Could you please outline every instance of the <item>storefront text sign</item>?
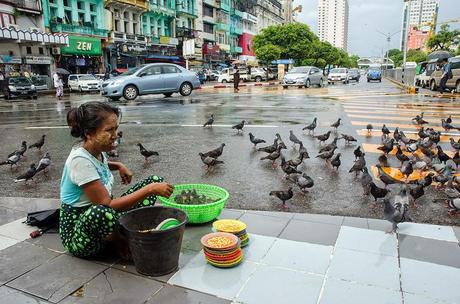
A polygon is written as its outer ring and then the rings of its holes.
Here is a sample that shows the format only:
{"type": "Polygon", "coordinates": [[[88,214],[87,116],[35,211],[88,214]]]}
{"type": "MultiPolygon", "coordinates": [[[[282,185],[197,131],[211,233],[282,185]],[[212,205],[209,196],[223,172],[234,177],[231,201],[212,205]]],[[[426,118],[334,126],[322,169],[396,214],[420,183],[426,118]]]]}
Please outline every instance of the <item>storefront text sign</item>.
{"type": "Polygon", "coordinates": [[[25,59],[25,63],[28,64],[51,64],[51,57],[41,56],[26,56],[25,59]]]}
{"type": "Polygon", "coordinates": [[[86,37],[78,36],[69,36],[69,46],[61,48],[61,54],[80,55],[86,55],[97,56],[101,55],[101,40],[97,38],[86,37]]]}

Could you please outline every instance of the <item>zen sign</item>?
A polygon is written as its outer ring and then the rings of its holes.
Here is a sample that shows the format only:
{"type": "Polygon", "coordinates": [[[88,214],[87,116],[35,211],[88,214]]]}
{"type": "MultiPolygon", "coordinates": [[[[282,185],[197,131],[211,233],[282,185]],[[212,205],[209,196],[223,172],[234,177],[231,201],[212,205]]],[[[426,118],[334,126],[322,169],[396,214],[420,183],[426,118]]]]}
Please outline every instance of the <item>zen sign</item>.
{"type": "Polygon", "coordinates": [[[78,36],[69,36],[69,46],[61,48],[61,54],[76,55],[80,55],[101,56],[101,40],[97,38],[86,37],[78,36]]]}

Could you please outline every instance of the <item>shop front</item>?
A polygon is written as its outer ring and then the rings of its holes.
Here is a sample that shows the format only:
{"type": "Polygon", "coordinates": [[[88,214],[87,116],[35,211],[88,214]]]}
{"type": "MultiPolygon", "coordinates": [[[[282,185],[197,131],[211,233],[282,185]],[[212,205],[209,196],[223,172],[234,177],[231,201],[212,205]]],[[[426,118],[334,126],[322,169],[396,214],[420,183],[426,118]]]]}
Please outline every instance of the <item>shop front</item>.
{"type": "Polygon", "coordinates": [[[95,74],[104,73],[104,60],[102,55],[101,42],[101,38],[96,38],[80,36],[69,36],[69,46],[61,48],[61,54],[56,57],[56,66],[67,70],[71,73],[82,74],[95,74]]]}

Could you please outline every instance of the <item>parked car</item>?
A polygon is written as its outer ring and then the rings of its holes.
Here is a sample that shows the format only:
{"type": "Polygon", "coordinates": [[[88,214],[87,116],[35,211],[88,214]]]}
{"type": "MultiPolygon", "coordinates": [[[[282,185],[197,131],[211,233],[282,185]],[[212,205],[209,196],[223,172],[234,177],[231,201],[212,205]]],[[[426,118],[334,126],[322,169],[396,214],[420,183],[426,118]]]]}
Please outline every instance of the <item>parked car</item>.
{"type": "Polygon", "coordinates": [[[361,74],[360,76],[360,71],[357,69],[349,69],[348,74],[348,80],[356,80],[354,81],[359,82],[360,80],[361,74]]]}
{"type": "Polygon", "coordinates": [[[160,63],[151,63],[131,69],[117,77],[105,81],[102,85],[102,95],[114,101],[118,100],[122,97],[128,100],[133,100],[141,95],[156,94],[163,94],[168,98],[174,93],[179,93],[183,96],[187,96],[191,94],[193,90],[200,87],[200,82],[195,72],[190,71],[176,64],[160,63]]]}
{"type": "Polygon", "coordinates": [[[206,77],[207,75],[207,81],[213,81],[217,80],[220,74],[220,72],[216,70],[207,70],[206,77]]]}
{"type": "MultiPolygon", "coordinates": [[[[451,65],[451,66],[453,77],[447,81],[446,85],[447,89],[454,90],[458,93],[460,93],[460,56],[455,56],[457,57],[452,57],[448,59],[448,60],[451,65]]],[[[440,81],[442,77],[443,73],[442,69],[438,68],[440,69],[437,69],[431,74],[430,79],[430,89],[433,91],[437,90],[440,84],[440,81]]]]}
{"type": "Polygon", "coordinates": [[[251,68],[251,80],[253,80],[257,82],[262,82],[260,81],[265,80],[269,79],[269,74],[265,69],[261,68],[251,68]]]}
{"type": "Polygon", "coordinates": [[[37,91],[43,90],[47,90],[48,88],[49,77],[45,75],[33,75],[35,76],[31,76],[30,78],[37,91]]]}
{"type": "Polygon", "coordinates": [[[17,97],[27,97],[37,99],[37,91],[35,86],[29,78],[22,76],[15,77],[7,77],[3,82],[3,88],[2,88],[4,96],[6,100],[17,97]]]}
{"type": "Polygon", "coordinates": [[[311,66],[298,66],[300,67],[295,67],[288,71],[284,77],[282,83],[284,89],[288,88],[288,86],[295,86],[308,88],[312,85],[316,85],[321,88],[324,84],[324,78],[321,70],[315,67],[311,66]]]}
{"type": "Polygon", "coordinates": [[[433,59],[427,62],[423,62],[419,63],[416,69],[415,84],[417,86],[419,86],[423,88],[428,87],[429,87],[430,83],[431,74],[436,70],[437,66],[437,59],[433,59]]]}
{"type": "MultiPolygon", "coordinates": [[[[234,70],[233,68],[226,68],[222,69],[221,73],[218,78],[218,82],[223,83],[233,82],[233,78],[234,70]]],[[[245,68],[239,68],[240,78],[241,81],[249,81],[250,79],[250,75],[248,74],[248,70],[245,68]]]]}
{"type": "Polygon", "coordinates": [[[368,71],[367,72],[367,82],[373,81],[377,81],[381,82],[382,78],[382,72],[380,68],[376,67],[369,67],[368,71]]]}
{"type": "Polygon", "coordinates": [[[70,92],[75,91],[83,92],[84,91],[99,91],[101,83],[100,82],[94,75],[88,74],[70,74],[67,81],[69,89],[70,92]]]}
{"type": "Polygon", "coordinates": [[[337,82],[341,82],[345,84],[349,83],[348,74],[348,69],[346,68],[335,68],[331,70],[330,71],[328,75],[328,82],[329,84],[333,84],[337,82]]]}

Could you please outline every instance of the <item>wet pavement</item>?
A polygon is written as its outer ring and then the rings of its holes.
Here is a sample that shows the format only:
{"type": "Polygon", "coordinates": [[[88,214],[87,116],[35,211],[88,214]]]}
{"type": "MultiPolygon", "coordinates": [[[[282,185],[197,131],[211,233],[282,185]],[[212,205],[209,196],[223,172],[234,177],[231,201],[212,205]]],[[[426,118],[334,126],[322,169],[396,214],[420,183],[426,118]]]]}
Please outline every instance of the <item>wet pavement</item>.
{"type": "MultiPolygon", "coordinates": [[[[318,213],[369,218],[382,218],[381,208],[374,210],[369,208],[370,198],[362,196],[362,189],[359,179],[347,172],[352,166],[356,144],[345,146],[343,141],[339,141],[339,151],[342,155],[342,165],[337,172],[316,157],[319,147],[319,143],[301,129],[317,116],[319,124],[315,134],[321,134],[330,129],[329,125],[340,117],[344,121],[338,132],[355,136],[365,149],[368,166],[375,164],[379,154],[375,153],[375,147],[380,141],[379,131],[367,138],[362,130],[371,122],[378,131],[385,122],[392,132],[395,125],[405,125],[402,129],[406,134],[416,130],[409,120],[421,111],[425,111],[425,117],[433,120],[430,125],[440,127],[440,118],[453,114],[454,125],[460,117],[460,107],[454,99],[439,98],[404,94],[400,89],[388,82],[379,83],[364,83],[305,89],[290,88],[284,91],[281,87],[248,87],[235,94],[232,89],[206,89],[195,91],[191,97],[171,97],[153,96],[143,97],[133,102],[117,102],[123,113],[120,130],[124,131],[119,160],[125,163],[135,174],[135,179],[141,179],[150,174],[161,175],[171,183],[207,183],[222,186],[230,192],[230,198],[225,207],[239,209],[269,210],[305,213],[318,213]],[[289,149],[282,151],[287,159],[299,154],[288,141],[290,129],[304,142],[311,158],[298,167],[314,179],[315,185],[309,194],[301,194],[298,188],[294,187],[295,196],[288,203],[288,210],[283,210],[279,201],[267,195],[273,190],[287,189],[291,184],[283,179],[283,173],[279,168],[274,170],[269,162],[260,160],[264,153],[254,151],[248,137],[249,132],[271,144],[275,133],[280,133],[289,149]],[[225,163],[209,173],[203,169],[198,153],[218,147],[222,143],[226,143],[224,153],[221,158],[225,163]],[[143,159],[135,145],[139,141],[148,148],[159,152],[160,156],[152,160],[148,167],[143,167],[143,159]],[[243,134],[238,134],[229,127],[244,119],[249,122],[243,134]],[[212,112],[216,116],[213,129],[204,129],[200,127],[212,112]]],[[[65,115],[69,108],[91,100],[105,100],[96,94],[73,94],[57,102],[53,96],[42,96],[36,101],[29,100],[10,103],[0,100],[0,155],[5,156],[19,147],[21,141],[35,142],[43,134],[47,134],[47,142],[43,150],[50,152],[54,164],[47,176],[40,175],[34,184],[26,185],[12,183],[14,177],[23,172],[30,163],[39,161],[41,154],[35,151],[28,151],[18,171],[11,172],[7,166],[0,167],[1,196],[59,198],[59,181],[63,164],[75,139],[71,137],[65,123],[65,115]]],[[[419,202],[420,208],[411,211],[411,217],[418,222],[458,224],[460,220],[446,216],[448,211],[440,205],[433,203],[433,198],[443,196],[439,191],[431,190],[419,202]]],[[[446,151],[452,150],[448,142],[441,142],[446,151]]],[[[399,163],[390,158],[390,165],[395,168],[399,163]]],[[[117,196],[124,190],[120,187],[114,191],[117,196]]],[[[394,185],[392,195],[397,194],[399,188],[394,185]]]]}

